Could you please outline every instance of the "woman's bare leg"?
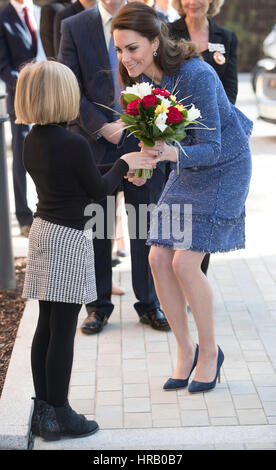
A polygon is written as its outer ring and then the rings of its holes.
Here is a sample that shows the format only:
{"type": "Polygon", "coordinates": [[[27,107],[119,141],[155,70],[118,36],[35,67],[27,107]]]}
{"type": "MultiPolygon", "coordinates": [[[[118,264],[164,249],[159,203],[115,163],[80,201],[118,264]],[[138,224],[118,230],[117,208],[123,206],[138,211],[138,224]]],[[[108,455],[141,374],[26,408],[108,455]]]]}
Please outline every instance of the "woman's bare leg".
{"type": "Polygon", "coordinates": [[[213,302],[213,294],[208,280],[201,270],[201,263],[204,257],[204,253],[200,253],[191,251],[176,250],[173,260],[173,270],[182,288],[191,308],[192,313],[194,317],[198,332],[199,346],[199,356],[194,380],[202,382],[209,382],[214,379],[216,372],[218,350],[215,340],[214,325],[213,302]]]}
{"type": "Polygon", "coordinates": [[[189,330],[187,313],[186,309],[187,305],[183,289],[180,285],[172,267],[175,252],[170,249],[152,246],[150,251],[149,260],[155,285],[156,292],[164,312],[176,338],[178,348],[177,363],[173,378],[184,379],[188,377],[194,360],[195,350],[195,345],[189,330]]]}

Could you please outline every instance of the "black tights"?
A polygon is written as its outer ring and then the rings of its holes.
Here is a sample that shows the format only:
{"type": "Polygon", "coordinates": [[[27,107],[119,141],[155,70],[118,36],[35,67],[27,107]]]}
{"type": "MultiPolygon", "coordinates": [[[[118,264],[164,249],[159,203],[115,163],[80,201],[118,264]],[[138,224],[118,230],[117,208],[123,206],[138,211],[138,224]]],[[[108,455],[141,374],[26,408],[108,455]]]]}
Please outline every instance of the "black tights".
{"type": "Polygon", "coordinates": [[[82,305],[76,304],[59,302],[39,301],[39,315],[37,327],[33,339],[31,351],[31,360],[32,372],[36,398],[43,400],[54,406],[63,406],[67,398],[72,368],[74,347],[74,339],[77,327],[78,315],[82,305]]]}

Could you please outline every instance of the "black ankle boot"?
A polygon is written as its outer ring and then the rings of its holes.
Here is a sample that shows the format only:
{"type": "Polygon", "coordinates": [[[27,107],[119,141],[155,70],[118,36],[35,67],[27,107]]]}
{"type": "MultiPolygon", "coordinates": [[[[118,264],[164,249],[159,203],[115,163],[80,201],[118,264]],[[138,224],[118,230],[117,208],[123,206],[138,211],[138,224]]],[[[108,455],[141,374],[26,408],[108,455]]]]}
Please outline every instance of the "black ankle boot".
{"type": "Polygon", "coordinates": [[[39,423],[40,425],[41,418],[47,404],[45,401],[32,397],[34,401],[34,405],[32,417],[31,422],[31,431],[34,436],[40,436],[39,423]]]}
{"type": "Polygon", "coordinates": [[[98,424],[94,421],[89,421],[82,415],[77,414],[70,406],[67,399],[65,404],[61,407],[54,407],[48,404],[47,405],[40,422],[40,436],[46,440],[59,440],[61,436],[65,436],[74,438],[87,436],[96,432],[99,428],[98,424]]]}

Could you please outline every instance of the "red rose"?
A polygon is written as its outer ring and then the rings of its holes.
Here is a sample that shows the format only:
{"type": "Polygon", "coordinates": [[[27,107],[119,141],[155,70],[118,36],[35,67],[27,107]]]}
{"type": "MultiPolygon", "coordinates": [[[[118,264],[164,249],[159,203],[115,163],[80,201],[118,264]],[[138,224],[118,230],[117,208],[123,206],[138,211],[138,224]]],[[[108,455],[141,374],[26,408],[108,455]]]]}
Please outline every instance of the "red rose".
{"type": "Polygon", "coordinates": [[[153,106],[157,105],[157,99],[155,95],[147,95],[142,99],[143,107],[146,109],[153,106]]]}
{"type": "Polygon", "coordinates": [[[159,95],[164,97],[167,98],[171,95],[170,94],[167,90],[159,88],[157,88],[153,90],[153,92],[155,95],[159,95]]]}
{"type": "Polygon", "coordinates": [[[183,116],[181,112],[176,108],[172,106],[171,106],[168,108],[167,123],[171,124],[175,124],[183,120],[183,116]]]}
{"type": "Polygon", "coordinates": [[[130,102],[127,106],[125,112],[130,115],[134,115],[134,116],[139,114],[138,107],[142,100],[138,98],[130,102]]]}

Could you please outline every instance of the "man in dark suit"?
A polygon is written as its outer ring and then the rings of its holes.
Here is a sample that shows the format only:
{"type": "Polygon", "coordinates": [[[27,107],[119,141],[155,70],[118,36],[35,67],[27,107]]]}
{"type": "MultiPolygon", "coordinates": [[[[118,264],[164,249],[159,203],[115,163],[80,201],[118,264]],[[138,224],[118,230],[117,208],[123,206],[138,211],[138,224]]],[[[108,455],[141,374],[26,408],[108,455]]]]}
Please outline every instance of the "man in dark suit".
{"type": "MultiPolygon", "coordinates": [[[[134,138],[121,139],[123,132],[123,126],[115,122],[117,118],[113,112],[95,103],[99,103],[114,108],[118,102],[116,98],[115,82],[110,64],[113,63],[113,74],[116,69],[114,62],[116,55],[110,31],[111,20],[125,2],[121,0],[100,0],[98,4],[94,7],[62,21],[61,32],[61,40],[58,59],[71,68],[78,78],[82,90],[80,114],[79,119],[72,125],[72,130],[87,137],[97,163],[112,163],[125,151],[128,144],[128,151],[138,150],[138,141],[134,138]],[[128,143],[122,145],[118,149],[118,144],[120,140],[128,143]]],[[[132,282],[134,291],[137,301],[134,306],[139,316],[141,322],[149,324],[154,328],[164,331],[170,329],[167,320],[160,308],[153,281],[148,261],[149,247],[145,245],[145,239],[139,238],[139,204],[157,203],[165,182],[165,171],[164,167],[158,167],[154,172],[153,176],[145,185],[138,187],[124,179],[124,188],[125,202],[135,208],[136,226],[136,238],[131,236],[132,282]]],[[[104,239],[94,238],[95,264],[98,300],[86,306],[88,313],[88,317],[82,326],[82,331],[86,333],[93,333],[101,331],[111,314],[114,307],[111,301],[112,269],[111,264],[111,238],[106,233],[104,239]]],[[[105,227],[107,227],[107,199],[102,202],[105,219],[105,227]]]]}
{"type": "Polygon", "coordinates": [[[14,98],[17,79],[21,65],[36,58],[39,59],[45,59],[45,55],[42,47],[38,28],[40,16],[40,7],[34,6],[31,0],[11,0],[10,4],[0,10],[0,78],[6,83],[7,99],[7,107],[10,118],[12,134],[13,168],[13,179],[15,203],[16,216],[20,226],[21,235],[27,236],[33,220],[33,216],[27,202],[26,172],[22,162],[23,143],[26,135],[29,131],[29,126],[15,124],[14,98]]]}
{"type": "Polygon", "coordinates": [[[97,3],[97,0],[77,0],[69,6],[64,9],[65,10],[59,11],[54,17],[53,36],[54,45],[55,57],[59,56],[58,55],[59,47],[61,35],[61,21],[69,17],[77,14],[86,9],[91,8],[97,3]]]}
{"type": "Polygon", "coordinates": [[[55,52],[54,45],[54,21],[56,14],[62,11],[66,8],[71,5],[71,0],[61,0],[59,1],[55,1],[47,4],[43,6],[41,10],[40,31],[41,38],[42,42],[47,58],[56,58],[55,52]]]}

